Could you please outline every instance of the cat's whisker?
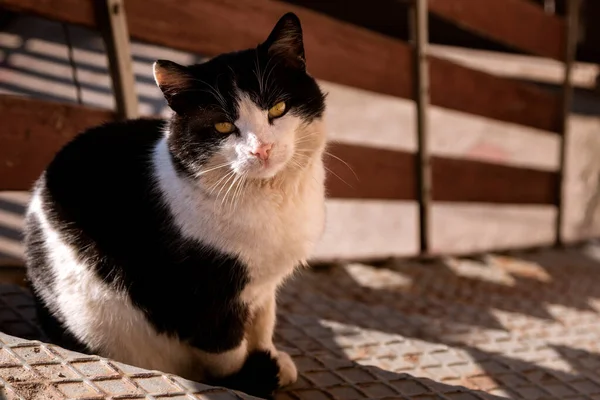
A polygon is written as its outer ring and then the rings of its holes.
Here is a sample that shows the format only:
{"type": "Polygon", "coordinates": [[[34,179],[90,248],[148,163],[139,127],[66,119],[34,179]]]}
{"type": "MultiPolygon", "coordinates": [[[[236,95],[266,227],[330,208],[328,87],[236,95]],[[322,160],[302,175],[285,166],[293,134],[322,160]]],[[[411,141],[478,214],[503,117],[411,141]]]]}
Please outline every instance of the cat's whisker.
{"type": "Polygon", "coordinates": [[[235,187],[232,193],[231,199],[229,203],[230,203],[230,210],[231,212],[235,211],[236,199],[237,193],[242,184],[243,180],[243,176],[240,176],[236,186],[235,187]]]}
{"type": "MultiPolygon", "coordinates": [[[[209,89],[208,93],[211,93],[219,102],[223,109],[226,109],[227,102],[225,100],[223,96],[218,89],[214,87],[214,86],[203,80],[198,78],[194,78],[193,80],[205,84],[209,89]]],[[[218,81],[218,76],[217,79],[218,81]]]]}
{"type": "Polygon", "coordinates": [[[314,150],[310,149],[306,149],[298,148],[300,149],[296,149],[296,153],[305,154],[310,154],[314,153],[314,150]]]}
{"type": "Polygon", "coordinates": [[[294,142],[296,145],[304,143],[311,142],[312,140],[312,138],[308,137],[304,137],[299,139],[294,142]]]}
{"type": "Polygon", "coordinates": [[[254,73],[256,77],[259,84],[259,93],[263,95],[265,87],[264,82],[264,71],[261,71],[259,58],[258,57],[258,52],[256,52],[255,55],[255,69],[254,73]]]}
{"type": "Polygon", "coordinates": [[[312,158],[311,156],[306,154],[302,154],[301,152],[297,152],[293,155],[296,157],[298,157],[302,159],[303,160],[310,160],[312,158]]]}
{"type": "Polygon", "coordinates": [[[234,194],[234,197],[232,201],[233,203],[233,211],[237,210],[237,206],[242,199],[243,199],[244,191],[246,187],[247,179],[247,175],[243,174],[236,190],[234,194]]]}
{"type": "Polygon", "coordinates": [[[235,179],[235,173],[233,170],[232,173],[228,174],[228,176],[226,180],[222,183],[218,193],[217,193],[216,197],[217,201],[221,193],[229,183],[232,179],[235,179]]]}
{"type": "Polygon", "coordinates": [[[305,167],[303,165],[298,162],[292,162],[292,167],[295,167],[295,169],[300,170],[301,170],[305,167]]]}
{"type": "Polygon", "coordinates": [[[301,165],[298,160],[294,159],[294,157],[293,157],[291,158],[290,158],[288,162],[293,166],[300,167],[301,165]]]}
{"type": "Polygon", "coordinates": [[[235,211],[236,200],[237,194],[244,180],[244,175],[240,175],[236,181],[234,183],[234,188],[229,202],[231,211],[235,211]]]}
{"type": "MultiPolygon", "coordinates": [[[[275,67],[279,64],[281,60],[277,58],[276,62],[271,65],[271,69],[267,71],[267,75],[265,80],[265,84],[267,91],[270,91],[270,80],[271,74],[275,67]]],[[[266,70],[268,69],[269,65],[274,58],[270,57],[266,64],[265,69],[266,70]]]]}
{"type": "Polygon", "coordinates": [[[222,206],[227,203],[226,202],[227,197],[231,190],[239,179],[241,175],[238,175],[236,174],[232,182],[230,183],[228,188],[224,195],[222,200],[221,202],[221,206],[222,206]]]}
{"type": "Polygon", "coordinates": [[[226,167],[231,165],[231,163],[227,162],[213,167],[209,169],[200,171],[197,175],[196,173],[196,177],[199,177],[207,173],[221,168],[226,167]]]}
{"type": "Polygon", "coordinates": [[[237,188],[234,192],[232,203],[233,208],[232,212],[236,210],[237,206],[243,195],[243,189],[244,191],[246,185],[247,179],[246,175],[244,174],[239,184],[237,188]]]}
{"type": "MultiPolygon", "coordinates": [[[[221,184],[221,189],[219,192],[221,191],[223,186],[230,176],[232,176],[235,172],[236,171],[232,170],[229,172],[216,182],[212,187],[209,193],[209,195],[213,195],[212,194],[217,187],[218,187],[221,182],[225,181],[222,186],[221,184]]],[[[217,197],[218,199],[218,195],[217,193],[217,197]]]]}
{"type": "MultiPolygon", "coordinates": [[[[219,197],[223,190],[228,186],[231,181],[231,180],[235,179],[235,174],[231,174],[228,178],[221,186],[221,187],[218,192],[215,199],[217,202],[219,199],[219,197]]],[[[223,205],[223,201],[226,197],[226,195],[224,195],[221,200],[220,208],[221,206],[221,209],[223,205]]]]}
{"type": "Polygon", "coordinates": [[[303,135],[298,138],[299,139],[304,139],[309,138],[318,134],[320,133],[316,131],[314,131],[303,135]]]}
{"type": "Polygon", "coordinates": [[[216,182],[212,184],[210,188],[208,189],[209,191],[209,195],[213,195],[212,194],[214,190],[222,180],[226,178],[232,171],[230,171],[222,177],[216,182]]]}
{"type": "Polygon", "coordinates": [[[327,151],[325,151],[325,154],[341,162],[352,172],[355,177],[357,181],[359,181],[359,177],[358,176],[352,168],[347,162],[335,155],[327,151]]]}
{"type": "Polygon", "coordinates": [[[324,166],[324,167],[327,171],[333,175],[345,184],[351,188],[354,189],[354,187],[347,182],[334,172],[330,169],[328,167],[324,166]]]}

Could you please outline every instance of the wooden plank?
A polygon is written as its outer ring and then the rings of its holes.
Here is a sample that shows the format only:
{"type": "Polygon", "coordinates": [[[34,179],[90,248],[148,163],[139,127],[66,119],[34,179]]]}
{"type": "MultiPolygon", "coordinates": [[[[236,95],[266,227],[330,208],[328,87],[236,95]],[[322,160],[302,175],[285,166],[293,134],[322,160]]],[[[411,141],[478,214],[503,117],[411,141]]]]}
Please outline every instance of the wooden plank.
{"type": "MultiPolygon", "coordinates": [[[[0,113],[4,124],[0,136],[0,190],[28,190],[55,153],[68,141],[84,129],[117,118],[115,113],[83,106],[58,103],[0,94],[0,113]]],[[[555,204],[557,173],[487,163],[483,162],[439,157],[432,157],[433,200],[441,201],[482,202],[528,204],[555,204]]],[[[416,171],[416,155],[407,152],[339,143],[330,143],[325,167],[330,171],[327,181],[328,192],[331,197],[353,199],[415,200],[417,196],[416,171]]]]}
{"type": "Polygon", "coordinates": [[[25,267],[24,260],[5,260],[0,257],[0,283],[4,284],[17,285],[27,289],[30,289],[28,280],[27,280],[25,267]]]}
{"type": "Polygon", "coordinates": [[[519,204],[556,204],[556,189],[558,185],[558,173],[525,168],[495,164],[479,161],[440,157],[433,157],[432,161],[433,201],[458,202],[469,202],[519,204]]]}
{"type": "Polygon", "coordinates": [[[327,188],[328,196],[335,198],[360,199],[411,200],[415,200],[417,196],[416,171],[417,172],[415,155],[411,153],[370,147],[338,143],[331,143],[327,152],[334,155],[325,155],[325,164],[329,173],[327,179],[327,188]]]}
{"type": "Polygon", "coordinates": [[[92,0],[0,0],[0,6],[11,11],[31,14],[46,18],[91,27],[96,27],[94,4],[92,0]]]}
{"type": "Polygon", "coordinates": [[[105,46],[109,61],[110,72],[113,90],[115,98],[116,110],[119,117],[123,119],[130,119],[138,117],[138,101],[137,92],[135,86],[135,77],[133,71],[128,28],[123,0],[103,0],[96,2],[97,8],[97,13],[104,39],[105,46]]]}
{"type": "MultiPolygon", "coordinates": [[[[412,98],[412,84],[414,76],[412,69],[413,55],[409,46],[403,42],[326,16],[304,8],[267,0],[209,0],[181,3],[168,0],[127,0],[126,7],[130,34],[137,39],[210,56],[229,51],[255,46],[266,38],[270,29],[281,15],[288,11],[295,11],[302,19],[309,70],[317,78],[367,90],[404,98],[412,98]]],[[[528,84],[496,77],[439,59],[431,56],[431,101],[434,105],[554,132],[560,132],[560,99],[555,95],[528,84]]],[[[0,5],[22,11],[35,12],[41,15],[90,26],[94,25],[93,13],[90,9],[90,1],[58,0],[0,0],[0,5]]]]}
{"type": "Polygon", "coordinates": [[[542,89],[507,78],[502,78],[483,72],[470,69],[443,59],[430,57],[430,89],[431,103],[442,107],[474,114],[507,122],[525,125],[544,130],[559,133],[561,128],[560,113],[562,108],[561,97],[542,89]]]}
{"type": "MultiPolygon", "coordinates": [[[[115,113],[83,106],[44,101],[16,96],[0,95],[0,112],[3,122],[3,128],[0,132],[0,172],[0,190],[28,190],[34,181],[59,149],[72,138],[84,129],[117,118],[115,113]]],[[[328,150],[333,156],[327,155],[327,168],[331,171],[328,180],[328,191],[332,197],[395,199],[416,199],[416,172],[414,155],[396,151],[345,144],[331,144],[328,150]]]]}
{"type": "Polygon", "coordinates": [[[0,95],[0,114],[2,121],[2,128],[0,135],[0,190],[28,190],[53,156],[65,143],[86,128],[115,118],[115,114],[111,112],[82,106],[42,101],[18,96],[0,95]]]}
{"type": "Polygon", "coordinates": [[[240,49],[254,47],[265,39],[275,22],[287,11],[296,12],[302,21],[307,61],[310,72],[318,78],[351,86],[407,98],[411,95],[410,49],[406,44],[303,8],[291,6],[276,1],[260,0],[210,0],[190,2],[185,5],[167,0],[128,0],[127,5],[131,33],[141,39],[209,56],[240,49]],[[179,21],[177,24],[156,24],[155,20],[179,21]]]}
{"type": "Polygon", "coordinates": [[[564,20],[557,16],[547,14],[542,7],[526,0],[496,0],[492,1],[472,0],[430,0],[430,12],[453,22],[466,29],[514,48],[532,54],[559,60],[563,60],[566,43],[564,33],[566,24],[564,20]]]}

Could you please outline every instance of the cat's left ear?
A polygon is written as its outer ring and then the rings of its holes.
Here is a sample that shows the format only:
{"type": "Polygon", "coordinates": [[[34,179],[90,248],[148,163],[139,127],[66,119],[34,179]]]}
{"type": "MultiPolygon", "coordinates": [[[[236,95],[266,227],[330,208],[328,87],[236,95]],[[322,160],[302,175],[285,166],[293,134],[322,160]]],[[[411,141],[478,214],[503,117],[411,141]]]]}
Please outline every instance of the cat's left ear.
{"type": "Polygon", "coordinates": [[[290,12],[281,17],[263,45],[267,50],[269,54],[280,57],[292,67],[301,69],[305,69],[306,63],[303,42],[303,38],[301,24],[299,19],[294,13],[290,12]]]}
{"type": "Polygon", "coordinates": [[[153,65],[153,72],[154,78],[158,86],[161,90],[170,107],[178,112],[177,105],[175,101],[176,95],[184,91],[190,87],[193,79],[187,68],[174,62],[165,60],[157,60],[153,65]]]}

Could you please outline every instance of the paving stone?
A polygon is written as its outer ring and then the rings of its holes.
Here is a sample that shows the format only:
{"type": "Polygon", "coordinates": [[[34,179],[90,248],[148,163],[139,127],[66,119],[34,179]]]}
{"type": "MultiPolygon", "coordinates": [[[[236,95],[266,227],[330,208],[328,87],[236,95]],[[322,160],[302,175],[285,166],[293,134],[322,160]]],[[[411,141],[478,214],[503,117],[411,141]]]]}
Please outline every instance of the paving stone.
{"type": "MultiPolygon", "coordinates": [[[[502,268],[518,282],[513,286],[487,278],[485,273],[498,274],[497,263],[483,264],[475,275],[459,276],[442,263],[426,264],[393,262],[382,269],[366,266],[349,270],[343,265],[317,272],[307,271],[286,286],[280,295],[278,326],[275,336],[276,342],[292,355],[299,372],[299,382],[278,392],[276,399],[443,399],[447,400],[530,399],[600,399],[600,288],[588,282],[600,279],[600,268],[578,267],[576,261],[561,263],[555,260],[522,279],[518,268],[502,268]],[[410,282],[390,279],[396,272],[410,278],[410,282]],[[359,273],[367,274],[358,280],[352,278],[359,273]]],[[[46,343],[36,323],[30,296],[27,291],[11,285],[0,285],[0,349],[0,386],[5,399],[89,399],[112,398],[199,399],[222,400],[245,398],[243,394],[190,381],[178,377],[65,350],[46,343]]],[[[535,255],[528,254],[529,263],[535,263],[535,255]]]]}

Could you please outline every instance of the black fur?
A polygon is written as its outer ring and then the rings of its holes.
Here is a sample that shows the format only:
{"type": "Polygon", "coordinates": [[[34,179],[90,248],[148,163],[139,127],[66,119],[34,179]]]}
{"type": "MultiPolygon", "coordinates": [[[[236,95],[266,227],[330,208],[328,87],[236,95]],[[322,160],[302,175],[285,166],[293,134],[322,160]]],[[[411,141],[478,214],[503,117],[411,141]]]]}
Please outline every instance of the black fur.
{"type": "Polygon", "coordinates": [[[241,370],[237,373],[222,379],[214,379],[210,382],[214,385],[227,387],[244,392],[263,398],[271,399],[274,391],[279,387],[279,378],[280,368],[275,358],[268,351],[258,351],[250,354],[241,370]]]}
{"type": "MultiPolygon", "coordinates": [[[[223,253],[202,243],[182,237],[174,225],[172,216],[166,207],[151,168],[151,154],[167,127],[163,120],[139,119],[105,124],[84,132],[59,151],[38,182],[44,213],[61,236],[106,284],[128,293],[131,300],[145,315],[158,332],[177,337],[206,352],[218,353],[238,347],[243,338],[250,311],[238,298],[249,281],[247,267],[235,256],[223,253]]],[[[201,167],[227,136],[213,129],[216,122],[235,120],[237,116],[235,92],[240,90],[248,94],[261,108],[268,109],[280,100],[286,100],[287,110],[308,121],[321,116],[324,110],[324,97],[314,80],[305,71],[301,29],[295,16],[287,15],[280,22],[267,41],[256,48],[219,56],[203,64],[186,67],[162,60],[156,64],[162,73],[175,74],[177,86],[162,83],[161,88],[175,113],[169,124],[168,146],[176,169],[182,178],[188,178],[201,167]],[[272,45],[292,37],[288,51],[272,45]],[[265,77],[261,85],[256,77],[265,77]]],[[[44,291],[56,292],[56,286],[40,231],[40,225],[33,214],[27,218],[26,240],[28,275],[39,303],[39,318],[51,338],[66,347],[81,351],[95,352],[78,341],[62,322],[67,318],[49,301],[42,300],[44,291]]],[[[240,373],[221,381],[252,394],[269,394],[277,387],[279,368],[270,354],[258,352],[250,356],[240,373]]]]}
{"type": "MultiPolygon", "coordinates": [[[[236,347],[242,339],[248,309],[237,298],[248,281],[247,268],[234,257],[209,248],[205,245],[181,237],[172,223],[172,217],[162,203],[150,170],[150,153],[162,133],[163,122],[156,120],[138,120],[104,125],[90,130],[77,138],[62,149],[48,167],[45,174],[44,209],[66,242],[79,250],[78,255],[88,261],[104,281],[114,287],[127,290],[132,301],[143,311],[158,331],[178,336],[205,351],[220,352],[236,347]],[[189,309],[193,305],[203,305],[194,309],[189,309]]],[[[42,283],[35,280],[36,270],[42,265],[33,259],[28,262],[34,283],[42,283]]]]}
{"type": "MultiPolygon", "coordinates": [[[[325,97],[315,80],[306,73],[304,62],[300,63],[293,61],[299,59],[304,60],[304,52],[302,44],[302,33],[297,16],[288,13],[282,18],[266,41],[255,48],[218,56],[205,63],[185,67],[169,61],[157,60],[157,67],[176,81],[179,85],[170,85],[168,81],[160,85],[171,108],[176,111],[171,122],[171,135],[169,139],[169,146],[179,170],[192,174],[200,169],[204,162],[227,136],[215,130],[214,124],[221,121],[234,122],[238,117],[236,106],[236,94],[238,90],[246,94],[262,109],[267,110],[279,101],[286,101],[286,112],[294,114],[309,122],[323,115],[325,107],[325,97]],[[284,55],[279,51],[273,53],[272,49],[278,40],[285,40],[287,44],[296,43],[284,55]],[[287,40],[290,36],[296,40],[287,40]]],[[[233,135],[240,134],[234,130],[233,135]]]]}

